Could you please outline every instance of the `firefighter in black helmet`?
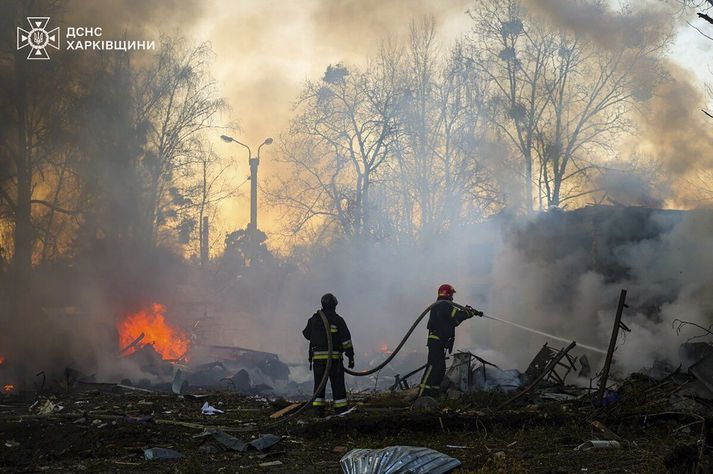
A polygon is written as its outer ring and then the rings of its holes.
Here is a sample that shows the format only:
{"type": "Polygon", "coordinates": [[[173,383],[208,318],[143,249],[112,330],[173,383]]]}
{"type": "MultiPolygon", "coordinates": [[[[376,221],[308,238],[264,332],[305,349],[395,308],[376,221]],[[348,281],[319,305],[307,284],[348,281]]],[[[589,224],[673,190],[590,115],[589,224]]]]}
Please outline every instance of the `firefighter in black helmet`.
{"type": "Polygon", "coordinates": [[[469,306],[465,306],[465,311],[451,304],[455,290],[450,284],[444,284],[439,287],[437,302],[431,309],[427,327],[429,331],[427,340],[428,354],[427,365],[419,387],[419,396],[436,396],[440,391],[441,384],[446,371],[446,350],[452,353],[455,335],[455,329],[461,322],[474,316],[480,316],[484,314],[469,306]]]}
{"type": "MultiPolygon", "coordinates": [[[[328,356],[328,345],[324,325],[319,313],[321,311],[326,317],[329,323],[332,342],[332,366],[329,374],[334,402],[335,412],[341,413],[347,410],[347,401],[344,377],[343,356],[346,355],[349,361],[349,368],[354,368],[354,353],[349,330],[343,318],[337,314],[335,310],[338,302],[334,294],[328,293],[321,298],[322,308],[309,319],[303,333],[304,337],[309,340],[309,361],[314,374],[314,390],[316,391],[325,373],[328,356]]],[[[323,417],[326,403],[325,396],[325,388],[322,388],[313,402],[314,411],[317,416],[323,417]]]]}

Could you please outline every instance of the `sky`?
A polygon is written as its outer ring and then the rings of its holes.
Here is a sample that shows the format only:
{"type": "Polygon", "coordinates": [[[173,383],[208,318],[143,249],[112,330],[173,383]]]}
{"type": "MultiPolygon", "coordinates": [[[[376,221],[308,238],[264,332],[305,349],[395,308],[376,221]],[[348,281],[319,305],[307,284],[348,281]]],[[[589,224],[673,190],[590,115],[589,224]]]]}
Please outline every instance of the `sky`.
{"type": "MultiPolygon", "coordinates": [[[[100,2],[70,0],[73,20],[104,27],[104,38],[120,37],[123,31],[156,40],[162,34],[181,34],[197,43],[209,41],[215,53],[213,74],[230,106],[217,125],[227,128],[215,131],[214,148],[220,155],[233,158],[237,164],[231,170],[231,181],[242,184],[249,173],[247,150],[239,146],[222,143],[218,138],[221,133],[226,133],[247,144],[254,150],[267,137],[275,138],[275,144],[263,148],[259,173],[261,185],[279,170],[273,159],[279,148],[280,138],[289,125],[293,105],[306,79],[319,79],[328,65],[340,62],[359,65],[376,53],[380,41],[387,36],[402,37],[407,31],[410,19],[431,14],[436,20],[439,44],[445,49],[470,29],[470,20],[466,12],[472,2],[468,0],[147,0],[107,0],[100,2]]],[[[710,55],[713,43],[681,19],[668,55],[701,90],[710,76],[710,55]]],[[[246,226],[249,216],[249,185],[244,183],[237,197],[221,204],[219,233],[246,226]]],[[[259,207],[259,227],[269,233],[279,230],[276,215],[265,205],[259,207]]],[[[713,26],[700,19],[691,19],[691,25],[713,32],[713,26]]],[[[533,5],[556,5],[559,0],[527,0],[533,5]]],[[[644,0],[655,6],[665,0],[644,0]]]]}

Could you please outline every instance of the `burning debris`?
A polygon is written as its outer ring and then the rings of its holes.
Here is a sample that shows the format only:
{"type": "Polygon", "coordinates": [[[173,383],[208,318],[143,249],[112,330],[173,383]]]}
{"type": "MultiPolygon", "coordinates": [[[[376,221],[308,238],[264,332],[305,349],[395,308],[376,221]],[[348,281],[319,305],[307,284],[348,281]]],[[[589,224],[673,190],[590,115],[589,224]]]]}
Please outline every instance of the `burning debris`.
{"type": "Polygon", "coordinates": [[[183,359],[189,351],[190,345],[190,339],[182,330],[169,324],[165,317],[166,308],[160,304],[155,303],[147,307],[131,313],[127,313],[118,319],[116,325],[119,336],[119,346],[123,348],[120,352],[123,356],[128,356],[150,344],[163,360],[178,361],[183,359]]]}

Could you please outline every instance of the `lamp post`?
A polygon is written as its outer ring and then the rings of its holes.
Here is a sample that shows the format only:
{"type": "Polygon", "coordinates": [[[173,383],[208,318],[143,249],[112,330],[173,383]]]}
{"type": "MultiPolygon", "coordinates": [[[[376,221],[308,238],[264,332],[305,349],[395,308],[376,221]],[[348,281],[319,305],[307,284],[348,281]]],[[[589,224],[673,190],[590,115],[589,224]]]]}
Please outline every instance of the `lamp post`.
{"type": "Polygon", "coordinates": [[[249,146],[227,135],[221,135],[221,139],[227,143],[234,142],[248,149],[249,157],[251,189],[250,200],[250,222],[247,229],[256,230],[257,228],[257,176],[260,157],[260,151],[263,145],[269,145],[273,143],[273,139],[268,137],[260,144],[257,150],[257,154],[254,158],[249,146]]]}

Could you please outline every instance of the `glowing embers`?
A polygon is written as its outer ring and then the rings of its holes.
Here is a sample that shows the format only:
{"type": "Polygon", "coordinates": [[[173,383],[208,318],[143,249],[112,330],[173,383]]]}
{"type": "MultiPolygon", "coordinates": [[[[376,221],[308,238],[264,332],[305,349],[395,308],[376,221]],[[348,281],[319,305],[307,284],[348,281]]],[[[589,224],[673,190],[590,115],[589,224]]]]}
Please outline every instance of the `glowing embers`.
{"type": "MultiPolygon", "coordinates": [[[[2,385],[2,393],[5,394],[9,394],[14,392],[15,390],[15,385],[10,383],[7,383],[2,385]]],[[[6,363],[4,362],[6,361],[5,356],[1,355],[0,356],[0,366],[1,366],[6,363]]]]}
{"type": "Polygon", "coordinates": [[[168,323],[164,315],[166,310],[163,305],[155,303],[136,312],[126,314],[118,320],[116,325],[119,333],[119,348],[126,348],[120,355],[128,356],[147,344],[151,344],[164,360],[177,360],[184,357],[190,347],[190,339],[181,329],[168,323]]]}

